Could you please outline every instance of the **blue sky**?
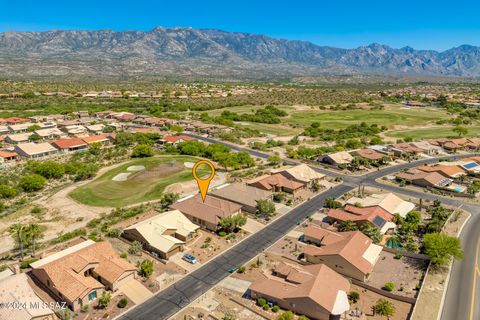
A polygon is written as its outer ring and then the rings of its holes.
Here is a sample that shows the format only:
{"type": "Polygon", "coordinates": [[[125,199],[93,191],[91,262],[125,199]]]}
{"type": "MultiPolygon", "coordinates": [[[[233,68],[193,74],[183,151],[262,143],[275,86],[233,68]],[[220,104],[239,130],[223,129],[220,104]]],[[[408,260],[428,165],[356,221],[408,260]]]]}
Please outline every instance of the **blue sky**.
{"type": "Polygon", "coordinates": [[[256,1],[187,1],[148,1],[140,0],[130,1],[118,0],[114,1],[90,0],[51,1],[45,0],[28,1],[16,0],[0,0],[0,31],[14,30],[21,31],[42,31],[54,29],[82,29],[149,30],[156,26],[173,27],[215,28],[230,31],[249,32],[290,39],[308,40],[320,45],[326,45],[349,48],[376,42],[396,47],[411,46],[417,49],[428,49],[443,50],[463,44],[470,44],[480,46],[480,1],[469,0],[443,1],[417,0],[395,1],[329,0],[307,1],[298,0],[256,1]]]}

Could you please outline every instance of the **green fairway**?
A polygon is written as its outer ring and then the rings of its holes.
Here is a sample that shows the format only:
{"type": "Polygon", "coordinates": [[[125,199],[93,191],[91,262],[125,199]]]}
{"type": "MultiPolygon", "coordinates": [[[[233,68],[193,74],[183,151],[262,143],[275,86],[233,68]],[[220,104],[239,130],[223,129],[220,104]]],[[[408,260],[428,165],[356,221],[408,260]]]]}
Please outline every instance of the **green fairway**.
{"type": "Polygon", "coordinates": [[[268,124],[258,123],[246,122],[244,123],[238,123],[239,126],[243,126],[247,127],[251,129],[257,130],[268,135],[285,136],[291,136],[295,135],[300,134],[303,130],[299,128],[293,128],[287,125],[279,124],[268,124]]]}
{"type": "Polygon", "coordinates": [[[159,199],[166,186],[174,183],[186,181],[193,179],[191,169],[184,166],[184,162],[193,162],[198,161],[198,158],[185,156],[158,156],[156,157],[146,158],[130,161],[103,174],[93,181],[72,191],[69,196],[81,203],[94,206],[120,207],[137,203],[159,199]],[[131,172],[126,181],[115,181],[111,179],[116,177],[120,174],[130,172],[126,169],[132,166],[144,166],[146,170],[131,172]]]}
{"type": "MultiPolygon", "coordinates": [[[[420,129],[404,130],[391,131],[386,133],[387,136],[395,138],[402,138],[410,137],[415,140],[428,139],[440,138],[451,137],[457,137],[457,134],[452,131],[453,127],[443,126],[445,127],[436,127],[420,129]]],[[[480,136],[480,126],[468,126],[468,133],[465,137],[475,137],[480,136]]]]}
{"type": "Polygon", "coordinates": [[[315,111],[305,111],[292,113],[290,117],[285,122],[305,127],[314,122],[319,122],[323,128],[340,129],[349,125],[361,123],[384,125],[390,127],[397,125],[407,125],[409,126],[424,125],[428,123],[432,123],[437,120],[449,118],[445,111],[436,109],[408,109],[396,107],[397,108],[388,108],[384,110],[359,110],[337,111],[325,111],[321,110],[315,111]]]}

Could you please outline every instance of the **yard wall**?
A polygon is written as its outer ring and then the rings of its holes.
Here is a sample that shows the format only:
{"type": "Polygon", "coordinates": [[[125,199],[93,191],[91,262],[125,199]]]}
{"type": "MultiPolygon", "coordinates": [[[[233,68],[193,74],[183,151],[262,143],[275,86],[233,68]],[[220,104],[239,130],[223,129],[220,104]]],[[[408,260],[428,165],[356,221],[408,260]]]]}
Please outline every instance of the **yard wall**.
{"type": "Polygon", "coordinates": [[[366,289],[381,295],[395,300],[404,302],[409,303],[413,305],[416,303],[416,298],[407,297],[394,294],[385,290],[371,286],[361,281],[359,281],[355,279],[351,279],[352,283],[358,286],[366,289]]]}
{"type": "Polygon", "coordinates": [[[406,251],[403,251],[392,248],[387,247],[383,247],[383,250],[390,253],[396,254],[400,254],[403,256],[404,256],[417,259],[426,260],[430,260],[429,256],[423,254],[410,252],[406,251]]]}

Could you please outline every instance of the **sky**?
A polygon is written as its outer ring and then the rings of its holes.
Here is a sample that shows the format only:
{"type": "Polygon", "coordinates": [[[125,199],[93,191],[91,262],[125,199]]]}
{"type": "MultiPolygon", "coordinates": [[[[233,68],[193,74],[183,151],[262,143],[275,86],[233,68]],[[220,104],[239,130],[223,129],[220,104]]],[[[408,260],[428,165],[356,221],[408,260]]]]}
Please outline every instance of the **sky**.
{"type": "Polygon", "coordinates": [[[294,40],[307,40],[319,45],[325,45],[344,48],[352,48],[376,42],[397,48],[408,46],[418,49],[430,49],[442,51],[458,45],[467,44],[480,46],[480,0],[435,1],[427,0],[406,1],[385,0],[381,1],[349,0],[327,0],[307,1],[301,0],[253,1],[249,0],[239,1],[193,1],[185,0],[181,1],[109,0],[67,0],[58,1],[38,0],[34,1],[10,0],[0,0],[0,31],[45,31],[55,29],[69,29],[96,30],[101,29],[124,30],[150,30],[157,26],[170,27],[212,28],[228,31],[247,32],[294,40]]]}

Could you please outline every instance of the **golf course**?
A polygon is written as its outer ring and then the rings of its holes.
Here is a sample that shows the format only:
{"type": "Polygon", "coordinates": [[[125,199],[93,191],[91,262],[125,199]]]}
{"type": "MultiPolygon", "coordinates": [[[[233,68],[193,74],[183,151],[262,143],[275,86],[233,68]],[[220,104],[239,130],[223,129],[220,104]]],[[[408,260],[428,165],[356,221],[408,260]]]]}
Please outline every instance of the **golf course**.
{"type": "MultiPolygon", "coordinates": [[[[155,200],[160,198],[165,188],[174,183],[187,181],[193,179],[191,170],[191,164],[199,160],[198,158],[186,156],[168,156],[164,155],[147,158],[138,159],[127,162],[106,172],[87,184],[79,187],[72,191],[69,196],[78,202],[83,204],[100,207],[120,207],[143,202],[155,200]]],[[[203,168],[199,173],[201,175],[207,173],[207,169],[203,168]]]]}

